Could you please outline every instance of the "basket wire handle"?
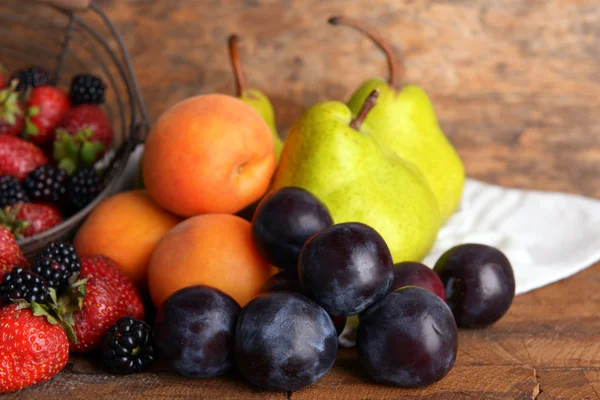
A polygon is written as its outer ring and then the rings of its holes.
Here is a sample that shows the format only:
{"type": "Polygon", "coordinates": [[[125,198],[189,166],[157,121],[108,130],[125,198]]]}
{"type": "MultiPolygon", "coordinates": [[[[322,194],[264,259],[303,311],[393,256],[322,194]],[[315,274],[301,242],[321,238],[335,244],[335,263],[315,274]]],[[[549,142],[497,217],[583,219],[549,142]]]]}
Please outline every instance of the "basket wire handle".
{"type": "Polygon", "coordinates": [[[48,4],[69,11],[73,11],[71,12],[77,11],[84,10],[90,7],[92,0],[36,0],[36,1],[48,4]]]}

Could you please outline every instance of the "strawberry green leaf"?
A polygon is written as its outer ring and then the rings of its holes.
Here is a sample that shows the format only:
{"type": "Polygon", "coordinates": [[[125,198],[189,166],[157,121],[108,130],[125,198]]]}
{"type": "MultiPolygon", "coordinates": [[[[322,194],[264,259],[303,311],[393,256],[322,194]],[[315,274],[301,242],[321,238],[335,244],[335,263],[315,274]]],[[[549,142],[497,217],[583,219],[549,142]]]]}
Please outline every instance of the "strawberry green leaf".
{"type": "Polygon", "coordinates": [[[97,160],[100,153],[104,151],[105,147],[102,143],[98,141],[92,142],[84,142],[81,149],[81,159],[84,166],[88,167],[92,167],[97,160]]]}

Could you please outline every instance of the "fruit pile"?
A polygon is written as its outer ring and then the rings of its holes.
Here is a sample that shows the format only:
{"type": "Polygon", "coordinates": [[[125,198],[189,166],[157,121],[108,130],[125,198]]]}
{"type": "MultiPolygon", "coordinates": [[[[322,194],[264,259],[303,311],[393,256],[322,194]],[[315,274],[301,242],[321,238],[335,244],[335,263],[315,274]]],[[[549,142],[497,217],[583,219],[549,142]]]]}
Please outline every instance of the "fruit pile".
{"type": "MultiPolygon", "coordinates": [[[[49,378],[64,366],[69,350],[82,352],[99,349],[106,369],[119,374],[143,372],[158,358],[173,372],[189,378],[209,378],[237,369],[248,382],[260,388],[278,391],[297,391],[319,381],[335,364],[341,331],[355,329],[358,363],[376,382],[403,387],[425,386],[441,380],[454,367],[459,341],[458,327],[482,328],[497,322],[508,310],[516,293],[512,266],[501,250],[482,244],[464,244],[447,250],[432,269],[418,262],[429,252],[440,227],[458,207],[464,180],[463,164],[438,125],[427,95],[416,86],[395,87],[397,69],[389,47],[377,34],[353,19],[338,16],[329,22],[353,26],[371,36],[388,53],[391,73],[390,83],[376,78],[365,83],[346,104],[335,101],[318,102],[303,114],[282,143],[276,130],[273,109],[265,94],[245,87],[239,56],[237,35],[230,38],[229,47],[239,95],[209,94],[186,99],[165,111],[147,136],[141,165],[145,189],[126,191],[100,202],[77,232],[72,243],[56,243],[43,250],[29,267],[7,230],[0,242],[0,269],[4,274],[0,295],[0,392],[13,391],[49,378]],[[47,337],[43,350],[35,352],[23,343],[42,335],[47,337]],[[141,320],[144,311],[139,293],[148,296],[157,312],[147,309],[147,323],[141,320]],[[20,363],[5,363],[1,356],[24,361],[20,363]],[[25,361],[38,356],[37,365],[25,361]]],[[[57,196],[63,174],[58,168],[36,172],[51,177],[53,189],[24,185],[48,196],[57,196]]],[[[32,194],[16,189],[10,190],[21,203],[32,194]]],[[[67,136],[59,134],[54,145],[60,150],[67,136]]],[[[84,161],[62,158],[62,166],[84,161]]],[[[82,93],[78,101],[91,101],[82,93]]]]}
{"type": "Polygon", "coordinates": [[[112,126],[100,106],[104,101],[105,84],[98,78],[91,75],[77,75],[73,77],[68,93],[53,85],[48,73],[38,66],[16,70],[9,79],[0,74],[0,224],[9,230],[18,238],[29,237],[47,230],[61,223],[63,219],[85,208],[102,190],[103,184],[100,173],[93,166],[110,147],[113,136],[112,126]]]}

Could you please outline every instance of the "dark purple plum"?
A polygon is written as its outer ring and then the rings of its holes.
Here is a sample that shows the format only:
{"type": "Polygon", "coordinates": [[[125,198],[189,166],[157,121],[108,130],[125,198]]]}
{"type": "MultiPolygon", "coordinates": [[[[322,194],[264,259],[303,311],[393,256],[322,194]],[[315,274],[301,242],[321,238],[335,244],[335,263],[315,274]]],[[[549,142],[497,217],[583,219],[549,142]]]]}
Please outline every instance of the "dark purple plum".
{"type": "Polygon", "coordinates": [[[304,244],[312,235],[333,224],[329,211],[323,203],[308,191],[298,187],[285,187],[267,195],[259,204],[254,214],[252,222],[252,237],[255,245],[259,252],[268,262],[277,267],[289,271],[296,271],[300,252],[304,244]]]}
{"type": "Polygon", "coordinates": [[[323,309],[305,296],[288,292],[273,292],[258,295],[243,308],[239,315],[235,339],[235,357],[238,368],[244,377],[252,384],[261,388],[278,391],[297,391],[314,383],[326,374],[334,364],[337,353],[337,335],[331,319],[323,309]]]}
{"type": "MultiPolygon", "coordinates": [[[[285,291],[304,295],[304,293],[301,286],[296,272],[292,273],[286,271],[282,271],[269,278],[263,287],[260,293],[285,291]]],[[[341,334],[346,324],[346,317],[338,316],[335,317],[331,316],[332,320],[336,329],[338,336],[341,334]]]]}
{"type": "Polygon", "coordinates": [[[296,271],[290,272],[284,270],[272,276],[266,281],[261,290],[261,293],[279,291],[286,291],[294,293],[303,294],[303,292],[296,271]]]}
{"type": "Polygon", "coordinates": [[[235,329],[240,307],[230,296],[216,289],[202,285],[185,287],[172,295],[160,306],[154,328],[154,332],[159,359],[166,361],[171,370],[183,376],[191,378],[205,378],[217,376],[228,372],[234,365],[234,349],[235,329]]]}
{"type": "Polygon", "coordinates": [[[490,246],[479,244],[462,244],[454,247],[445,252],[436,263],[434,269],[444,284],[448,304],[454,315],[458,326],[469,328],[475,328],[488,326],[499,320],[508,310],[514,298],[515,292],[515,281],[512,267],[506,256],[499,250],[490,246]]]}
{"type": "Polygon", "coordinates": [[[359,313],[382,298],[387,294],[393,278],[393,261],[388,247],[383,239],[373,228],[361,223],[342,223],[323,230],[311,238],[305,245],[302,251],[298,267],[300,282],[305,293],[333,316],[351,316],[359,313]]]}
{"type": "Polygon", "coordinates": [[[361,316],[357,332],[356,346],[360,364],[374,380],[380,383],[404,387],[416,387],[429,385],[443,378],[453,367],[456,357],[458,345],[458,330],[451,311],[441,298],[427,290],[413,286],[395,290],[379,303],[370,308],[361,316]]]}
{"type": "Polygon", "coordinates": [[[444,286],[438,275],[433,270],[422,263],[414,262],[402,262],[394,265],[394,278],[391,286],[390,291],[406,286],[415,286],[423,288],[439,296],[442,300],[446,301],[444,286]]]}

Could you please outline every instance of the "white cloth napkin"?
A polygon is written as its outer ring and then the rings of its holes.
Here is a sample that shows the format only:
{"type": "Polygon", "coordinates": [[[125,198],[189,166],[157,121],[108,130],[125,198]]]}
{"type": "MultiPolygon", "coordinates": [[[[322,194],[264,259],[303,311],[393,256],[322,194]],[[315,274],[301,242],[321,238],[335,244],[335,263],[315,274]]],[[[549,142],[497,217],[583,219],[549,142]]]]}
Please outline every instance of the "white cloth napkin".
{"type": "MultiPolygon", "coordinates": [[[[511,262],[515,274],[517,295],[565,278],[590,266],[600,259],[600,200],[562,193],[511,189],[467,179],[459,209],[441,229],[433,249],[423,262],[431,268],[443,252],[458,244],[467,243],[480,243],[497,247],[505,253],[511,262]]],[[[132,155],[126,169],[123,188],[131,187],[138,170],[144,146],[139,146],[132,155]]]]}
{"type": "Polygon", "coordinates": [[[466,183],[459,211],[442,227],[433,249],[423,262],[432,267],[443,252],[455,245],[463,243],[481,243],[496,247],[503,251],[511,262],[515,274],[517,294],[521,294],[568,277],[590,266],[600,259],[600,200],[569,194],[505,188],[468,179],[466,183]]]}

